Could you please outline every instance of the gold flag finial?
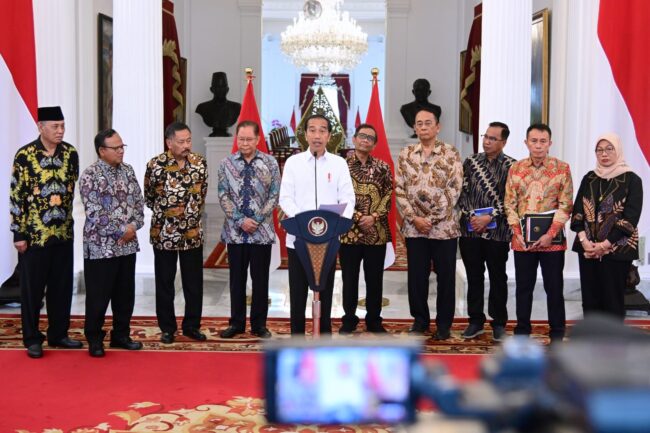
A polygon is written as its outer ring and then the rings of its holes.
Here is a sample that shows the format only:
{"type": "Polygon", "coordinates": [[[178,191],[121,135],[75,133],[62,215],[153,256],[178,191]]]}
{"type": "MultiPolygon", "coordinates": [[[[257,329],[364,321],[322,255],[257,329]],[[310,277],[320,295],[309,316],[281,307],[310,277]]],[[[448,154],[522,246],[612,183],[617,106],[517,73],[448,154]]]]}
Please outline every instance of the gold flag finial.
{"type": "Polygon", "coordinates": [[[250,81],[254,79],[255,77],[253,74],[253,69],[249,67],[247,67],[246,69],[245,67],[245,72],[247,81],[250,81]]]}
{"type": "Polygon", "coordinates": [[[372,79],[373,83],[376,83],[378,79],[379,69],[380,68],[374,67],[371,69],[372,79]]]}

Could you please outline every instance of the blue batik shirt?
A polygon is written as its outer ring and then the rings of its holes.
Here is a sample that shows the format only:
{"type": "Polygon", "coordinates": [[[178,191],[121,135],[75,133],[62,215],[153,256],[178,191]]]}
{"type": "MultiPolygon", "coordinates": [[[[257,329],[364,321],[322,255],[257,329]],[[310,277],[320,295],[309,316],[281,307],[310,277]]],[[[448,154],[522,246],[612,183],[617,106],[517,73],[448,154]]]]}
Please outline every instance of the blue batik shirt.
{"type": "Polygon", "coordinates": [[[222,230],[221,239],[225,244],[271,244],[275,242],[275,235],[273,219],[273,212],[278,202],[281,178],[278,164],[273,156],[257,151],[251,162],[246,162],[240,152],[235,153],[227,157],[221,162],[218,173],[218,195],[221,206],[226,216],[222,230]],[[257,230],[250,234],[242,230],[241,226],[245,218],[250,218],[256,221],[259,225],[257,230]]]}

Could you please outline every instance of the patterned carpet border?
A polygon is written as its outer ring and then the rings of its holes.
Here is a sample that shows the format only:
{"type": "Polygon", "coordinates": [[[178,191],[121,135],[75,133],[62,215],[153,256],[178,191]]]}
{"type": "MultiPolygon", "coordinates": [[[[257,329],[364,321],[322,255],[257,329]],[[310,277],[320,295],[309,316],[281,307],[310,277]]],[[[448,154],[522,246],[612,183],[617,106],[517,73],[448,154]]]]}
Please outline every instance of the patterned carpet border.
{"type": "MultiPolygon", "coordinates": [[[[248,352],[262,351],[262,340],[251,335],[249,331],[232,339],[223,339],[219,337],[219,332],[228,326],[228,318],[202,318],[202,329],[209,338],[204,342],[197,342],[184,336],[179,331],[175,344],[167,345],[160,342],[160,331],[155,317],[133,317],[131,325],[131,335],[133,339],[142,342],[145,350],[189,351],[248,352]]],[[[430,332],[421,337],[410,337],[407,332],[411,323],[411,319],[385,319],[383,323],[390,336],[397,338],[420,338],[423,342],[423,353],[450,354],[485,354],[492,353],[498,345],[492,341],[492,333],[487,325],[485,333],[474,339],[468,340],[462,339],[460,335],[467,325],[467,319],[458,319],[453,322],[451,339],[443,341],[432,340],[430,332]]],[[[20,316],[16,314],[2,314],[0,318],[0,349],[23,349],[20,316]]],[[[285,318],[271,318],[266,322],[275,339],[286,339],[291,337],[290,333],[289,320],[285,318]]],[[[533,321],[533,330],[531,336],[543,344],[548,344],[548,325],[546,321],[533,321]]],[[[349,336],[340,336],[337,331],[340,326],[340,320],[333,319],[334,332],[333,339],[377,338],[374,334],[363,332],[361,323],[358,331],[349,336]]],[[[69,336],[84,341],[83,330],[84,316],[72,316],[69,336]]],[[[629,320],[628,324],[650,331],[650,320],[629,320]]],[[[47,318],[41,317],[40,329],[44,332],[47,326],[47,318]]],[[[509,335],[513,332],[514,322],[510,321],[506,328],[509,335]]],[[[109,316],[106,321],[105,329],[109,330],[113,321],[109,316]]],[[[307,322],[307,334],[311,334],[311,321],[307,322]]],[[[569,334],[572,322],[568,322],[569,334]]]]}

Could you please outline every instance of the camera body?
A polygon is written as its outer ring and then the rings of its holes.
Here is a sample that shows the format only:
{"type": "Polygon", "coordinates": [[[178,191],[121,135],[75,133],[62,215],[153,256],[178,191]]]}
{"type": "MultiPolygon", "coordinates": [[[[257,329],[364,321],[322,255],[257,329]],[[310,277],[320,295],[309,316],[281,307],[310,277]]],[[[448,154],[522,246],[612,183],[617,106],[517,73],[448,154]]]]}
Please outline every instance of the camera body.
{"type": "Polygon", "coordinates": [[[268,421],[273,423],[324,424],[357,424],[376,423],[393,424],[414,422],[415,418],[415,406],[417,398],[411,377],[419,356],[420,346],[412,341],[382,340],[324,340],[312,341],[292,339],[288,341],[275,341],[266,346],[264,356],[265,376],[266,415],[268,421]]]}

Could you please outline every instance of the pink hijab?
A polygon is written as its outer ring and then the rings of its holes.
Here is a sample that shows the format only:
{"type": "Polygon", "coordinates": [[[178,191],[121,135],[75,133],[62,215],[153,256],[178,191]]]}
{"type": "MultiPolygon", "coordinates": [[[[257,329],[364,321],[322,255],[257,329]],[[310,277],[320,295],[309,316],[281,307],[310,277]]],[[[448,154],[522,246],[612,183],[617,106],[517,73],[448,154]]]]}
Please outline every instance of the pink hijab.
{"type": "Polygon", "coordinates": [[[596,146],[603,140],[607,141],[614,147],[616,155],[616,160],[611,166],[607,167],[602,166],[597,160],[597,166],[595,170],[596,175],[601,178],[609,180],[622,174],[633,170],[625,161],[622,147],[619,136],[613,133],[607,133],[599,137],[596,143],[596,146]]]}

